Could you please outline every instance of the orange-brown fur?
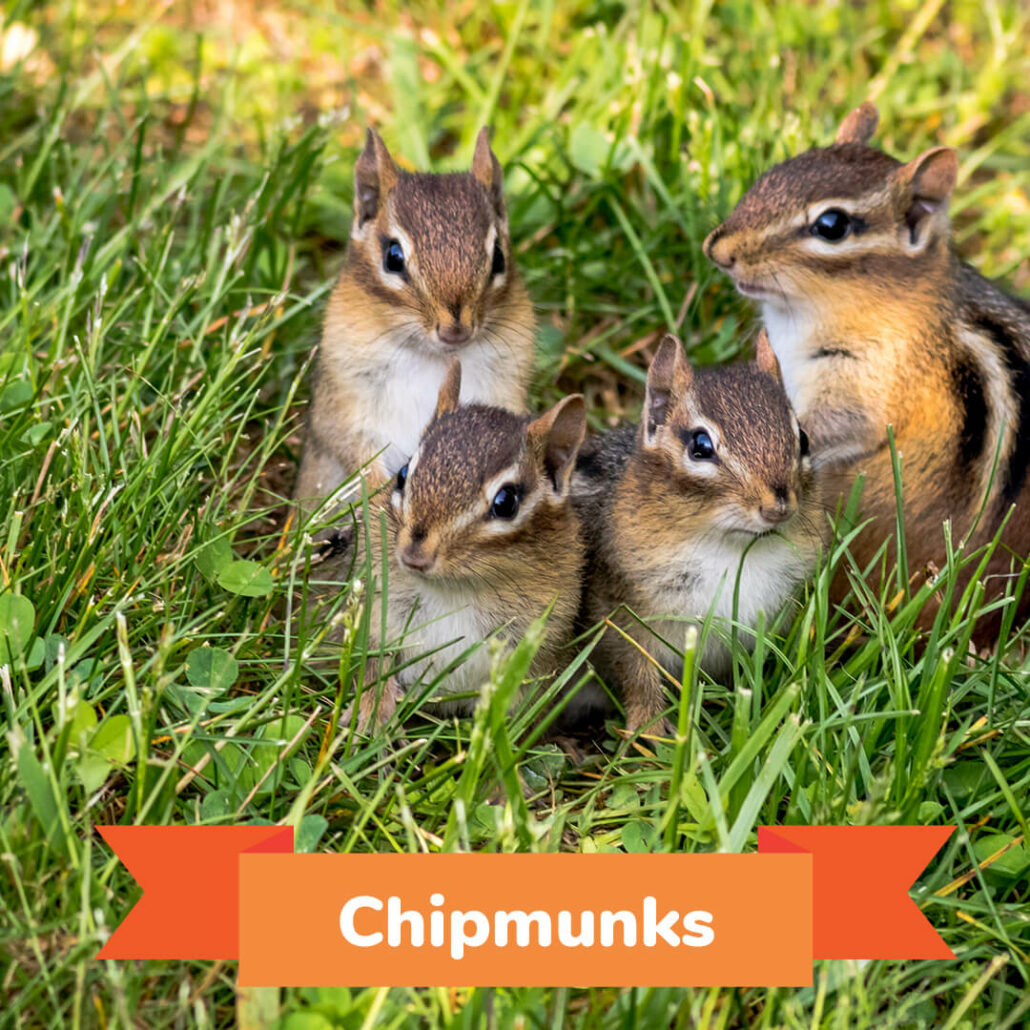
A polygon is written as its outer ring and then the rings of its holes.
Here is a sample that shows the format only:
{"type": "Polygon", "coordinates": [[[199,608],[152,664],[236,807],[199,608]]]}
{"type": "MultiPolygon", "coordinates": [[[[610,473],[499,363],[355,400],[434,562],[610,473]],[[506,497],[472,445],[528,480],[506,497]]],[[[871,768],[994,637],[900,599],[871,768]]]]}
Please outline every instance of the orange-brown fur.
{"type": "MultiPolygon", "coordinates": [[[[987,572],[987,597],[997,596],[1013,581],[1030,550],[1030,310],[962,262],[951,250],[947,206],[958,168],[953,151],[937,147],[904,164],[867,144],[878,120],[873,106],[864,104],[845,120],[832,147],[809,151],[770,170],[750,189],[731,216],[706,239],[705,253],[733,277],[743,293],[758,299],[795,408],[809,433],[827,504],[834,509],[860,473],[865,479],[861,509],[873,522],[852,544],[852,553],[863,569],[895,530],[896,499],[886,426],[892,426],[902,467],[906,543],[910,573],[944,564],[943,521],[950,518],[956,543],[972,531],[971,548],[990,540],[1015,502],[1003,541],[987,572]],[[852,228],[838,243],[822,241],[814,233],[819,216],[832,208],[846,212],[852,228]]],[[[976,638],[986,644],[996,637],[1000,613],[981,621],[976,638]]],[[[848,589],[843,575],[835,586],[839,600],[848,589]]]]}
{"type": "Polygon", "coordinates": [[[355,168],[355,214],[345,266],[328,304],[322,340],[315,369],[307,438],[294,497],[311,509],[365,465],[372,487],[387,481],[410,456],[430,415],[451,358],[460,355],[464,368],[464,399],[522,411],[534,350],[535,325],[531,302],[515,266],[502,191],[501,169],[488,144],[485,129],[479,136],[471,172],[444,174],[407,173],[397,168],[378,135],[369,129],[367,144],[355,168]],[[399,274],[386,270],[386,247],[391,241],[400,245],[405,264],[399,274]]]}

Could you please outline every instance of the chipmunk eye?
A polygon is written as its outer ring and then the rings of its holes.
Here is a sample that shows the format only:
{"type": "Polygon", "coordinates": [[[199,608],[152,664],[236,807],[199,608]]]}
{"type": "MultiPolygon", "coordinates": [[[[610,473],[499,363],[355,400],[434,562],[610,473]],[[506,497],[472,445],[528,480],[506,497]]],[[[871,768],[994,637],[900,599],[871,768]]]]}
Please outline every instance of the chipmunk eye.
{"type": "Polygon", "coordinates": [[[811,228],[812,234],[829,242],[838,242],[844,239],[851,231],[852,223],[847,213],[839,209],[831,208],[821,213],[815,220],[811,228]]]}
{"type": "Polygon", "coordinates": [[[705,430],[696,429],[691,432],[688,448],[689,456],[694,460],[712,460],[715,456],[715,448],[710,436],[705,430]]]}
{"type": "Polygon", "coordinates": [[[398,240],[394,239],[389,239],[384,246],[384,267],[386,271],[395,274],[403,274],[405,270],[405,260],[403,248],[398,240]]]}
{"type": "Polygon", "coordinates": [[[518,486],[511,484],[505,484],[497,492],[491,504],[490,515],[495,518],[508,519],[514,518],[519,509],[521,491],[518,486]]]}
{"type": "Polygon", "coordinates": [[[805,457],[809,455],[810,447],[809,437],[803,429],[799,429],[799,433],[800,453],[801,457],[805,457]]]}
{"type": "Polygon", "coordinates": [[[408,466],[406,463],[398,472],[396,476],[396,487],[398,491],[403,491],[405,486],[408,474],[408,466]]]}
{"type": "Polygon", "coordinates": [[[505,272],[505,262],[504,253],[498,240],[495,244],[492,261],[491,274],[492,278],[500,275],[505,272]]]}

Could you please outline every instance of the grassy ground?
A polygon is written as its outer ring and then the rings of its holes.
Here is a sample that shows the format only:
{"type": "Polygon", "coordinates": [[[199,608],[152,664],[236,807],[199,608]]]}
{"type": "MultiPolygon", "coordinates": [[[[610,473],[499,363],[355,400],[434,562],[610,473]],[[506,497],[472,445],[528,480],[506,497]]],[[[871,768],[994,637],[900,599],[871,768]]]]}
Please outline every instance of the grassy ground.
{"type": "MultiPolygon", "coordinates": [[[[1017,0],[864,4],[476,3],[391,5],[378,15],[321,5],[246,6],[103,3],[6,4],[0,94],[0,495],[10,498],[0,531],[0,660],[0,828],[4,1025],[214,1027],[236,1018],[232,963],[97,963],[91,958],[134,896],[133,881],[91,830],[92,823],[291,822],[302,850],[737,850],[754,848],[756,825],[774,822],[956,822],[960,828],[918,885],[917,901],[959,957],[954,963],[818,963],[812,990],[319,990],[258,993],[242,1007],[280,1009],[287,1028],[446,1025],[629,1027],[1018,1027],[1030,1022],[1030,700],[1024,631],[1013,625],[991,657],[965,657],[978,597],[951,598],[924,652],[914,650],[913,607],[857,589],[848,613],[829,610],[829,560],[785,635],[766,636],[729,686],[695,682],[685,696],[689,741],[648,749],[609,735],[581,769],[550,747],[521,748],[518,765],[537,798],[488,804],[498,776],[491,757],[531,716],[450,722],[413,712],[409,748],[389,762],[382,742],[353,742],[336,723],[364,649],[359,593],[342,592],[337,608],[354,629],[336,669],[290,659],[284,599],[305,580],[310,552],[280,506],[298,456],[307,362],[349,223],[353,150],[368,120],[408,162],[443,169],[467,162],[476,128],[493,123],[521,262],[542,318],[534,396],[541,404],[574,387],[586,390],[596,425],[635,411],[648,347],[665,328],[678,328],[699,362],[729,360],[745,345],[755,314],[702,260],[700,242],[762,167],[829,135],[846,109],[871,94],[882,106],[884,146],[906,157],[937,141],[961,148],[957,240],[978,267],[1030,292],[1030,59],[1027,9],[1017,0]]],[[[567,675],[585,674],[586,648],[567,675]]]]}

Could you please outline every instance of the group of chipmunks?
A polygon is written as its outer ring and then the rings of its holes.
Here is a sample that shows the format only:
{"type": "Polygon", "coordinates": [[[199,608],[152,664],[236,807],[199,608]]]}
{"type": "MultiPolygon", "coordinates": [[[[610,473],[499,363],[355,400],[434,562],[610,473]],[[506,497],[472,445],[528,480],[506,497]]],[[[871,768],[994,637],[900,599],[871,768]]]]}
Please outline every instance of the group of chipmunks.
{"type": "MultiPolygon", "coordinates": [[[[885,569],[898,523],[890,425],[904,472],[904,524],[910,568],[932,572],[946,560],[944,522],[970,549],[1001,537],[990,561],[974,570],[989,602],[1015,583],[1030,551],[1030,306],[978,275],[951,248],[948,205],[958,175],[955,151],[937,146],[904,163],[869,145],[879,117],[868,102],[847,115],[831,146],[808,151],[766,171],[704,243],[704,253],[760,306],[763,323],[753,361],[720,368],[692,368],[678,339],[665,335],[649,365],[641,421],[587,439],[584,399],[574,394],[537,417],[526,413],[535,337],[534,309],[514,263],[499,162],[481,130],[469,173],[427,174],[400,170],[372,129],[355,169],[355,213],[346,262],[328,306],[296,496],[304,512],[331,510],[360,470],[372,495],[369,546],[389,580],[372,591],[371,641],[384,657],[370,661],[357,707],[362,730],[381,730],[407,693],[432,681],[443,711],[468,710],[490,673],[490,636],[514,643],[548,610],[545,639],[529,671],[532,679],[553,674],[576,633],[609,620],[590,658],[599,677],[622,699],[628,730],[666,730],[667,688],[680,680],[688,628],[709,619],[746,628],[776,617],[818,564],[834,512],[861,473],[864,526],[849,546],[859,568],[885,569]]],[[[717,678],[732,664],[727,633],[712,631],[698,661],[717,678]]],[[[996,639],[1004,604],[977,626],[978,645],[996,639]]]]}

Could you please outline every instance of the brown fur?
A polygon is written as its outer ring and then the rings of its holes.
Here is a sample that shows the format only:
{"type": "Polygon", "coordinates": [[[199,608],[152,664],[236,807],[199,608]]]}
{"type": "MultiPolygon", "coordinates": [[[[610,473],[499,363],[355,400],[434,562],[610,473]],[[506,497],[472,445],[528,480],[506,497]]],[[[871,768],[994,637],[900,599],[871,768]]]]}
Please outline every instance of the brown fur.
{"type": "MultiPolygon", "coordinates": [[[[750,627],[759,608],[772,620],[815,563],[821,543],[814,476],[801,452],[799,430],[773,363],[760,345],[761,359],[757,363],[707,370],[691,370],[677,341],[668,337],[652,362],[641,426],[617,429],[586,450],[579,464],[575,489],[590,547],[585,606],[587,624],[609,618],[641,646],[637,647],[610,628],[594,653],[600,671],[622,688],[630,730],[654,724],[666,704],[664,683],[676,683],[679,671],[683,618],[701,623],[711,609],[720,619],[733,615],[732,599],[738,570],[743,578],[737,618],[750,627]],[[687,454],[692,431],[700,427],[715,434],[717,463],[692,463],[687,454]]],[[[700,662],[713,676],[726,674],[730,652],[711,638],[700,662]]]]}
{"type": "Polygon", "coordinates": [[[465,399],[523,411],[534,350],[535,322],[529,297],[515,267],[504,204],[500,167],[483,131],[478,139],[472,172],[443,174],[407,173],[397,168],[379,136],[370,129],[366,146],[355,167],[355,215],[346,262],[329,302],[315,371],[307,441],[294,494],[310,509],[366,464],[373,487],[387,481],[410,455],[428,418],[450,359],[460,353],[465,370],[465,399]],[[402,273],[385,270],[386,247],[394,239],[402,246],[405,262],[402,273]],[[503,258],[504,272],[495,273],[493,239],[503,258]]]}
{"type": "MultiPolygon", "coordinates": [[[[972,531],[971,547],[992,538],[1013,503],[1019,502],[986,575],[988,597],[1000,595],[1030,553],[1030,488],[1026,473],[1030,450],[1030,310],[964,264],[951,250],[947,205],[958,167],[953,150],[936,147],[906,164],[865,144],[875,127],[875,108],[865,105],[846,119],[834,146],[808,151],[766,172],[750,189],[731,216],[706,239],[705,253],[734,277],[743,292],[760,299],[794,405],[809,433],[827,504],[834,509],[859,473],[866,477],[861,507],[873,524],[851,545],[854,557],[863,568],[895,530],[895,486],[885,427],[892,425],[902,463],[907,554],[913,574],[944,562],[943,520],[950,519],[955,542],[972,531]],[[821,200],[853,217],[852,233],[839,244],[812,243],[806,216],[817,217],[821,200]],[[995,454],[999,454],[998,476],[988,483],[995,454]]],[[[985,645],[996,637],[1000,616],[980,620],[976,640],[985,645]]],[[[836,585],[838,600],[848,591],[843,574],[836,585]]],[[[1024,598],[1021,611],[1030,613],[1030,598],[1024,598]]]]}
{"type": "MultiPolygon", "coordinates": [[[[571,632],[580,601],[583,551],[578,519],[569,497],[567,480],[586,426],[582,397],[569,397],[538,419],[480,405],[451,406],[455,385],[450,375],[439,399],[440,414],[426,428],[402,485],[376,499],[372,524],[386,523],[388,583],[385,593],[388,640],[379,640],[384,589],[380,583],[371,624],[377,645],[401,643],[396,665],[408,665],[388,681],[385,706],[380,699],[379,723],[394,710],[397,700],[419,683],[426,684],[466,649],[496,633],[509,647],[522,637],[531,623],[551,606],[545,638],[531,668],[532,678],[552,674],[571,632]],[[518,488],[522,500],[516,518],[504,519],[491,514],[491,502],[499,486],[518,488]],[[434,648],[445,648],[434,658],[422,656],[434,648]]],[[[477,690],[489,673],[489,652],[484,647],[446,677],[441,687],[447,706],[468,710],[475,701],[446,699],[449,692],[477,690]]],[[[378,532],[371,539],[374,569],[382,567],[378,532]]],[[[371,716],[372,691],[361,713],[365,724],[371,716]]],[[[365,679],[380,674],[376,665],[365,679]]]]}

